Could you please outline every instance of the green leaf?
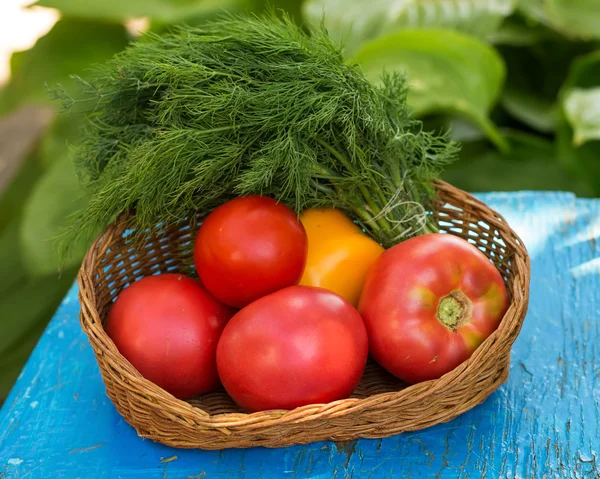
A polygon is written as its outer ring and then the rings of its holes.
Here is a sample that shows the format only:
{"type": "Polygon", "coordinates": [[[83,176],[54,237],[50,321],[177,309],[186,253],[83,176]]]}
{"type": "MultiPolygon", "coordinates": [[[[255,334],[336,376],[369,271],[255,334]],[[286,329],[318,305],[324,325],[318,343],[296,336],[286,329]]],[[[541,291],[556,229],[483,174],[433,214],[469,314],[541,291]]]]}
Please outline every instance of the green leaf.
{"type": "Polygon", "coordinates": [[[575,146],[579,146],[588,141],[595,139],[600,140],[600,87],[589,89],[585,89],[575,88],[568,92],[564,101],[564,106],[566,117],[574,131],[573,142],[575,146]]]}
{"type": "Polygon", "coordinates": [[[503,94],[501,102],[502,106],[507,112],[527,125],[541,132],[548,133],[554,131],[556,123],[556,106],[554,102],[536,95],[532,92],[526,92],[507,88],[503,94]]]}
{"type": "MultiPolygon", "coordinates": [[[[31,151],[27,158],[23,160],[18,171],[9,184],[5,188],[0,197],[0,233],[12,221],[19,216],[26,200],[36,182],[42,174],[44,170],[42,162],[36,151],[31,151]]],[[[0,147],[0,158],[4,161],[8,161],[7,157],[10,153],[0,147]]],[[[18,141],[25,141],[22,137],[18,141]]]]}
{"type": "Polygon", "coordinates": [[[9,84],[0,93],[0,112],[5,112],[24,102],[50,103],[51,99],[44,85],[62,83],[67,89],[74,84],[69,76],[73,74],[81,74],[93,64],[103,62],[128,44],[128,35],[124,26],[84,20],[63,19],[58,21],[48,34],[40,38],[30,50],[16,54],[9,84]]]}
{"type": "Polygon", "coordinates": [[[381,73],[385,70],[396,70],[406,74],[410,86],[408,102],[418,116],[440,112],[456,114],[468,119],[474,123],[485,132],[487,137],[503,150],[507,147],[506,143],[487,116],[498,99],[503,83],[505,71],[502,59],[492,47],[474,37],[447,30],[436,30],[418,29],[400,31],[377,39],[363,46],[355,56],[367,77],[375,83],[380,81],[381,73]]]}
{"type": "Polygon", "coordinates": [[[561,94],[564,95],[571,89],[576,87],[585,88],[593,88],[600,85],[600,50],[595,50],[585,55],[581,55],[574,60],[570,66],[569,73],[567,78],[562,86],[562,90],[561,94]]]}
{"type": "Polygon", "coordinates": [[[449,131],[451,139],[458,142],[479,141],[484,138],[482,131],[474,124],[460,117],[450,117],[447,128],[441,131],[449,131]]]}
{"type": "Polygon", "coordinates": [[[584,125],[580,118],[586,116],[585,105],[579,105],[579,101],[576,96],[574,102],[571,96],[572,92],[596,90],[600,82],[600,49],[586,55],[580,56],[572,64],[567,77],[559,93],[559,103],[562,107],[559,111],[557,125],[557,150],[560,163],[574,176],[586,183],[592,190],[592,196],[600,196],[600,142],[591,138],[583,144],[583,137],[577,138],[577,132],[571,126],[569,116],[573,117],[571,123],[577,127],[584,125]],[[571,104],[567,105],[570,97],[571,104]]]}
{"type": "Polygon", "coordinates": [[[498,45],[525,46],[529,46],[537,44],[545,40],[556,38],[557,34],[551,29],[539,23],[526,18],[521,15],[511,15],[505,19],[497,30],[489,34],[486,38],[491,42],[498,45]]]}
{"type": "MultiPolygon", "coordinates": [[[[60,116],[50,128],[45,128],[46,119],[37,117],[39,111],[48,113],[48,109],[25,107],[8,117],[2,124],[8,136],[0,139],[0,156],[8,162],[12,153],[26,156],[16,176],[3,193],[0,199],[0,235],[10,226],[11,231],[9,244],[0,245],[0,264],[12,264],[9,270],[14,272],[0,277],[0,293],[3,289],[5,281],[26,268],[29,273],[37,276],[57,272],[59,263],[51,239],[64,224],[64,216],[82,204],[75,201],[83,195],[78,185],[78,180],[69,162],[67,139],[73,139],[78,130],[80,119],[76,116],[60,116]],[[27,148],[15,152],[12,140],[18,144],[31,143],[27,148]],[[29,130],[34,130],[34,124],[42,121],[33,138],[28,138],[29,130]],[[18,242],[20,235],[23,241],[23,251],[12,244],[13,239],[18,242]],[[44,137],[41,142],[38,136],[45,127],[44,137]],[[20,132],[28,124],[28,130],[20,132]],[[20,260],[23,253],[25,261],[20,260]],[[12,233],[21,230],[20,234],[12,233]],[[20,254],[14,253],[16,248],[20,254]]],[[[67,267],[80,261],[83,252],[78,248],[67,267]]],[[[5,243],[8,237],[3,237],[5,243]]]]}
{"type": "Polygon", "coordinates": [[[424,131],[447,132],[451,140],[461,143],[466,142],[481,141],[486,139],[482,132],[477,126],[465,119],[452,115],[447,115],[439,114],[437,115],[430,115],[421,119],[424,131]]]}
{"type": "MultiPolygon", "coordinates": [[[[195,9],[190,11],[175,11],[173,15],[164,15],[161,17],[152,16],[149,29],[153,33],[161,34],[172,31],[172,27],[174,23],[183,23],[193,26],[200,26],[210,21],[216,20],[226,12],[231,13],[244,13],[251,12],[259,14],[265,12],[270,9],[285,11],[295,23],[302,24],[302,0],[204,0],[197,3],[195,9]]],[[[166,4],[177,4],[172,0],[160,0],[166,4]]]]}
{"type": "Polygon", "coordinates": [[[528,48],[501,46],[499,50],[506,63],[507,69],[507,87],[525,92],[534,96],[540,96],[549,101],[555,101],[558,94],[566,79],[573,64],[579,58],[590,53],[592,45],[579,42],[552,41],[543,42],[528,48]]]}
{"type": "MultiPolygon", "coordinates": [[[[71,214],[83,208],[86,204],[75,170],[67,154],[56,161],[46,172],[36,185],[26,203],[21,224],[21,241],[25,264],[30,274],[37,276],[59,272],[60,260],[54,240],[66,225],[66,218],[71,214]]],[[[83,242],[74,247],[64,267],[79,265],[88,245],[83,242]]]]}
{"type": "Polygon", "coordinates": [[[73,269],[60,276],[55,274],[33,280],[28,279],[3,294],[0,303],[0,323],[3,333],[0,337],[0,356],[19,343],[20,338],[27,335],[32,326],[38,321],[46,321],[50,318],[46,314],[58,306],[60,299],[72,283],[74,278],[73,269]]]}
{"type": "Polygon", "coordinates": [[[68,115],[65,114],[57,116],[54,122],[48,130],[41,140],[39,147],[39,155],[43,166],[47,167],[62,159],[70,154],[69,148],[69,144],[74,144],[79,140],[81,133],[81,119],[77,114],[68,115]]]}
{"type": "Polygon", "coordinates": [[[559,117],[557,125],[557,145],[558,157],[561,164],[571,175],[578,178],[580,182],[586,183],[592,191],[591,196],[600,196],[600,141],[590,141],[580,146],[573,145],[573,131],[569,125],[563,112],[559,117]]]}
{"type": "Polygon", "coordinates": [[[20,216],[16,215],[11,222],[5,226],[0,234],[0,298],[17,285],[23,282],[27,277],[21,254],[19,234],[20,228],[20,216]]]}
{"type": "Polygon", "coordinates": [[[461,152],[459,160],[449,167],[444,176],[445,180],[460,188],[473,192],[496,191],[540,190],[566,190],[573,191],[582,196],[589,195],[591,191],[587,185],[582,181],[572,178],[558,160],[554,146],[551,142],[531,135],[512,131],[505,136],[510,145],[510,153],[504,153],[491,149],[480,142],[465,144],[461,152]]]}
{"type": "Polygon", "coordinates": [[[557,96],[566,79],[571,65],[580,55],[588,53],[590,49],[590,45],[577,42],[567,42],[563,40],[549,39],[527,48],[508,46],[500,46],[499,50],[506,63],[507,71],[506,85],[501,102],[503,108],[513,117],[529,127],[544,133],[554,132],[556,126],[557,102],[557,96]]]}
{"type": "Polygon", "coordinates": [[[302,7],[304,3],[303,0],[260,0],[263,4],[263,9],[270,5],[277,9],[281,9],[287,12],[297,23],[301,23],[303,19],[302,7]]]}
{"type": "Polygon", "coordinates": [[[104,0],[40,0],[34,5],[59,9],[63,15],[71,17],[108,21],[122,21],[130,18],[147,17],[162,22],[175,23],[209,15],[213,15],[223,11],[231,11],[243,8],[249,5],[249,1],[245,0],[104,0]]]}
{"type": "MultiPolygon", "coordinates": [[[[594,140],[595,135],[583,144],[583,137],[578,138],[578,130],[573,130],[571,124],[581,127],[584,123],[578,119],[577,123],[570,121],[569,117],[585,117],[587,113],[585,111],[586,105],[578,106],[579,100],[574,102],[571,96],[573,92],[596,90],[600,83],[600,49],[585,55],[581,56],[575,60],[571,66],[568,76],[559,93],[559,101],[562,107],[559,113],[557,128],[557,147],[561,164],[573,174],[589,185],[596,196],[600,195],[600,141],[594,140]],[[567,105],[570,97],[571,104],[567,105]]],[[[591,109],[597,109],[595,105],[591,105],[591,109]]]]}
{"type": "Polygon", "coordinates": [[[446,28],[484,37],[497,29],[504,18],[512,13],[516,0],[497,0],[491,1],[471,0],[310,0],[303,7],[305,17],[314,24],[320,23],[324,13],[325,24],[333,38],[344,43],[348,51],[354,51],[364,42],[404,28],[446,28]]]}
{"type": "Polygon", "coordinates": [[[519,4],[519,9],[531,18],[543,23],[568,36],[586,39],[600,38],[600,11],[598,0],[521,0],[519,4]]]}

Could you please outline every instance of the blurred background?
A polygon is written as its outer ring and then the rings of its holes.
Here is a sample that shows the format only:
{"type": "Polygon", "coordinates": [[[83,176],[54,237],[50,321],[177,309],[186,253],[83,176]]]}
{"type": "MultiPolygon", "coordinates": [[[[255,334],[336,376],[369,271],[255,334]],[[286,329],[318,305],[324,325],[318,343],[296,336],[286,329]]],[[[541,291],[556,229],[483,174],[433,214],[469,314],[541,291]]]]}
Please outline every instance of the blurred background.
{"type": "MultiPolygon", "coordinates": [[[[405,71],[411,87],[409,104],[428,129],[447,130],[463,145],[459,161],[446,173],[446,180],[468,191],[564,190],[588,197],[600,197],[600,2],[596,0],[276,0],[269,3],[290,13],[299,24],[319,23],[323,17],[331,36],[345,44],[346,55],[359,61],[368,77],[376,83],[383,69],[405,71]]],[[[159,31],[181,22],[200,24],[224,11],[261,11],[267,7],[267,0],[42,0],[31,6],[31,0],[0,0],[0,402],[5,398],[31,351],[59,303],[72,284],[87,245],[80,245],[60,274],[53,239],[68,215],[86,202],[69,159],[69,145],[77,142],[78,118],[57,115],[57,105],[51,101],[44,84],[72,86],[71,74],[83,75],[91,64],[105,61],[148,29],[159,31]]]]}

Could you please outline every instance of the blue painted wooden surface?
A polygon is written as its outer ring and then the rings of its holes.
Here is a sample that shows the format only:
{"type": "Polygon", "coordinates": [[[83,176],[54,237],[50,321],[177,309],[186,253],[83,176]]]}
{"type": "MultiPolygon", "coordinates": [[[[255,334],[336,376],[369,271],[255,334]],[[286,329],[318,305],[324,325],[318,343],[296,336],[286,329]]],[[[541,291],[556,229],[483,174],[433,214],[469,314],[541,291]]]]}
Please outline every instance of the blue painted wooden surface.
{"type": "Polygon", "coordinates": [[[291,478],[473,478],[600,478],[600,274],[600,201],[575,199],[571,194],[555,193],[481,194],[482,199],[501,212],[522,236],[532,256],[532,285],[529,314],[513,350],[510,379],[483,404],[449,423],[421,431],[379,440],[363,440],[347,444],[324,442],[301,447],[215,451],[178,450],[140,439],[116,412],[107,397],[89,345],[78,324],[78,305],[74,288],[65,299],[36,348],[0,414],[0,476],[4,478],[291,478]]]}

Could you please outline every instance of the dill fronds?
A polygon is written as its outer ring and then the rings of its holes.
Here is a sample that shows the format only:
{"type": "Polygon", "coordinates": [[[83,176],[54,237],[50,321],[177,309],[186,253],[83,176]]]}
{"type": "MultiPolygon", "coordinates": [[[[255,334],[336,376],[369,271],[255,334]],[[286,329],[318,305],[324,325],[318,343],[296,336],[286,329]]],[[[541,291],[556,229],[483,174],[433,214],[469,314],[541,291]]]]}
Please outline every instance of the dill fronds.
{"type": "Polygon", "coordinates": [[[66,237],[67,244],[79,237],[96,234],[123,212],[135,210],[134,223],[139,230],[159,230],[186,217],[190,211],[208,211],[235,195],[262,194],[281,200],[298,212],[308,207],[333,206],[346,210],[386,247],[427,230],[431,220],[427,212],[434,193],[431,183],[454,158],[458,147],[445,137],[423,131],[420,123],[412,119],[406,103],[407,85],[399,74],[386,74],[381,88],[369,83],[357,65],[345,62],[341,48],[332,42],[322,27],[307,34],[288,19],[271,13],[265,16],[230,16],[201,27],[181,27],[162,37],[150,33],[105,64],[95,68],[87,80],[79,79],[82,95],[76,100],[63,91],[55,91],[67,107],[84,111],[86,124],[82,143],[76,150],[76,160],[81,179],[91,195],[88,207],[73,217],[66,237]]]}

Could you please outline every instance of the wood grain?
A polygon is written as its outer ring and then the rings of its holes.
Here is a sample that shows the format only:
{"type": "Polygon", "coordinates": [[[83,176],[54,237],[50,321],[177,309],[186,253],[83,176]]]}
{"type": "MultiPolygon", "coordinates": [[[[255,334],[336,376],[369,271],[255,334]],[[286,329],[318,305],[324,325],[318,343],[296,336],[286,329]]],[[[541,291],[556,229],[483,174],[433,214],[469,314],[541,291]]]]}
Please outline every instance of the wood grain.
{"type": "Polygon", "coordinates": [[[69,293],[39,343],[0,414],[0,472],[7,478],[246,478],[250,479],[343,478],[445,478],[454,479],[499,478],[600,479],[600,256],[600,200],[580,200],[567,193],[480,194],[480,198],[504,215],[525,241],[532,258],[532,284],[529,313],[513,349],[510,378],[486,402],[449,423],[420,431],[378,440],[362,440],[343,443],[323,442],[301,447],[216,451],[176,450],[138,438],[133,429],[121,419],[106,396],[92,352],[78,325],[78,308],[75,288],[69,293]]]}

